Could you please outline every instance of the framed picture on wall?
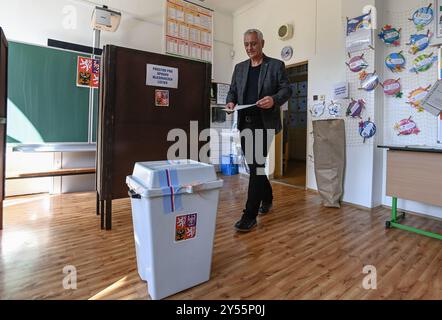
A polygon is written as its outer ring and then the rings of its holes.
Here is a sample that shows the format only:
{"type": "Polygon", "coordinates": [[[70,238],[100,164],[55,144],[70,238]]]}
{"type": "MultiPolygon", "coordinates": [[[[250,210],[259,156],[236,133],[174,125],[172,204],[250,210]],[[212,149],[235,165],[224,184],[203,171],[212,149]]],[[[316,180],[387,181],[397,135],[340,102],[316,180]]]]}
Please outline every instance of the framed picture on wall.
{"type": "Polygon", "coordinates": [[[438,38],[442,38],[442,0],[435,0],[435,4],[436,4],[435,8],[436,12],[436,17],[435,21],[436,25],[436,37],[438,38]]]}

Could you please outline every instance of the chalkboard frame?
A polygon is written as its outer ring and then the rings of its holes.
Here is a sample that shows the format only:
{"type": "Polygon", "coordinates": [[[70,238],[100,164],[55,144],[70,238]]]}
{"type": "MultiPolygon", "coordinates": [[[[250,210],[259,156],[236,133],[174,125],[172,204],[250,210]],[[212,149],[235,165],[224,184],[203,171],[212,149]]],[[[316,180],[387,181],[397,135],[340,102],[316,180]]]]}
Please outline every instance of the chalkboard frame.
{"type": "MultiPolygon", "coordinates": [[[[94,89],[94,106],[93,104],[94,111],[91,117],[91,113],[89,109],[89,89],[85,88],[80,89],[86,90],[83,95],[86,97],[85,101],[88,105],[85,105],[85,115],[87,112],[87,117],[85,120],[84,126],[86,130],[82,134],[84,135],[84,139],[64,139],[62,140],[50,139],[43,141],[13,141],[10,136],[7,135],[7,144],[12,146],[23,145],[28,145],[37,143],[42,144],[59,145],[74,144],[90,144],[96,143],[97,135],[97,130],[99,95],[99,89],[94,89]],[[92,120],[94,124],[92,129],[92,133],[88,132],[90,131],[89,124],[92,120]],[[92,135],[92,140],[88,139],[92,135]]],[[[61,48],[53,46],[48,46],[20,41],[11,40],[9,43],[14,45],[27,46],[39,49],[46,49],[51,50],[51,52],[63,53],[63,52],[77,56],[92,56],[90,52],[86,52],[61,48]]],[[[71,48],[83,48],[83,46],[72,44],[71,48]]],[[[101,56],[97,55],[96,58],[101,59],[101,56]]],[[[76,79],[76,74],[71,77],[76,79]]],[[[72,83],[75,87],[75,82],[72,83]]],[[[76,70],[76,63],[75,68],[76,70]]]]}

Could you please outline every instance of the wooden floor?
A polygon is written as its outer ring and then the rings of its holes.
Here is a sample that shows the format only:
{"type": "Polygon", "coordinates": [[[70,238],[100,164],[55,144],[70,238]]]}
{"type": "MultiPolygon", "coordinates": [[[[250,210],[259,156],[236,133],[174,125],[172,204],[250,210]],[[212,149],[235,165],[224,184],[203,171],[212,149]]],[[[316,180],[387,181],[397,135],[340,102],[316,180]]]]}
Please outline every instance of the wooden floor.
{"type": "MultiPolygon", "coordinates": [[[[442,242],[437,240],[397,230],[385,230],[384,226],[389,214],[388,210],[381,209],[370,212],[346,206],[339,210],[322,208],[318,194],[275,184],[275,208],[273,213],[259,219],[259,227],[249,234],[236,234],[232,227],[242,209],[248,180],[237,177],[224,177],[226,185],[222,191],[217,223],[211,280],[205,284],[178,294],[169,299],[363,299],[442,299],[442,242]],[[362,288],[363,267],[371,264],[377,268],[378,289],[369,291],[362,288]]],[[[99,230],[99,218],[95,216],[95,194],[73,194],[58,196],[43,195],[9,199],[5,203],[5,230],[0,232],[0,299],[148,299],[147,284],[140,280],[137,273],[132,228],[130,204],[128,200],[117,201],[114,206],[114,231],[108,232],[99,230]],[[76,267],[78,274],[78,290],[63,290],[63,268],[70,265],[76,267]]],[[[409,217],[409,224],[442,233],[442,224],[429,219],[409,217]]]]}

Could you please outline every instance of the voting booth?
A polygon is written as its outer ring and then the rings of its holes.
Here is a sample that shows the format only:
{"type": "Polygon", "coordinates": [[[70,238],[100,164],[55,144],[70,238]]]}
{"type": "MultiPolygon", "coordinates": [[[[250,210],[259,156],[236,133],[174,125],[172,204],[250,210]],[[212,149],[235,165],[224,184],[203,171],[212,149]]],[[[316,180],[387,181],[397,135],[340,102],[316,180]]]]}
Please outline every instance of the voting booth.
{"type": "Polygon", "coordinates": [[[189,160],[167,161],[136,163],[134,168],[133,175],[127,177],[127,183],[131,199],[134,233],[138,270],[141,279],[148,282],[148,290],[151,298],[155,300],[164,298],[210,280],[213,245],[219,195],[219,191],[223,185],[223,180],[218,180],[213,166],[189,160]]]}
{"type": "MultiPolygon", "coordinates": [[[[198,123],[197,134],[210,127],[210,97],[212,64],[208,63],[109,45],[105,45],[103,53],[102,74],[98,119],[97,164],[97,213],[101,214],[101,228],[112,230],[112,201],[127,197],[126,177],[132,172],[135,163],[142,161],[160,161],[168,158],[168,150],[176,141],[168,141],[168,137],[172,130],[182,130],[191,138],[191,123],[198,123]]],[[[189,140],[186,158],[193,157],[189,140]]],[[[199,150],[207,143],[203,141],[197,141],[199,150]]]]}

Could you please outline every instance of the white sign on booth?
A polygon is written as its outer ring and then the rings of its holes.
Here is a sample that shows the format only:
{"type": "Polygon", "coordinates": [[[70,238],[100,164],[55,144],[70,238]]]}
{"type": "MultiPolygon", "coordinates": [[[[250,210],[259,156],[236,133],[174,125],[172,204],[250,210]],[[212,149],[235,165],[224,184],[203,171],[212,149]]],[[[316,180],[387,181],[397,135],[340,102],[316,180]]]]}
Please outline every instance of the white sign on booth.
{"type": "Polygon", "coordinates": [[[146,85],[150,86],[161,87],[171,88],[176,89],[178,88],[179,69],[166,66],[147,64],[147,76],[146,85]]]}

